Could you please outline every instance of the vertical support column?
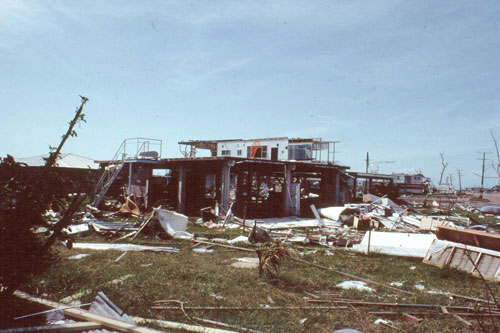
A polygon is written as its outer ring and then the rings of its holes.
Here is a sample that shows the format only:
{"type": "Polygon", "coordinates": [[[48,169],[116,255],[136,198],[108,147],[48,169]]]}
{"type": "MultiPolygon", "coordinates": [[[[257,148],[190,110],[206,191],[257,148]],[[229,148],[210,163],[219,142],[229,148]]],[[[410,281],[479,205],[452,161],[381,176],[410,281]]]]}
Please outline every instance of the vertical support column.
{"type": "Polygon", "coordinates": [[[284,181],[282,191],[282,216],[289,216],[290,214],[291,201],[290,186],[292,178],[292,171],[295,170],[295,165],[285,165],[284,168],[284,181]]]}
{"type": "Polygon", "coordinates": [[[335,182],[336,178],[335,177],[335,172],[329,169],[327,170],[323,170],[321,174],[320,193],[320,197],[323,202],[328,202],[328,205],[336,205],[335,182]]]}
{"type": "Polygon", "coordinates": [[[222,169],[221,176],[222,183],[221,200],[221,205],[223,209],[227,211],[229,208],[229,195],[230,189],[231,171],[231,167],[235,165],[235,161],[233,160],[228,160],[230,161],[226,161],[222,169]]]}
{"type": "Polygon", "coordinates": [[[151,188],[150,181],[152,178],[152,167],[149,165],[148,164],[147,171],[147,175],[145,189],[144,197],[144,201],[145,209],[149,208],[150,200],[150,192],[151,188]]]}
{"type": "Polygon", "coordinates": [[[353,189],[353,193],[352,198],[349,199],[351,200],[356,199],[357,191],[357,180],[358,180],[355,176],[354,180],[353,189]]]}
{"type": "Polygon", "coordinates": [[[338,206],[340,203],[340,175],[339,171],[336,171],[335,174],[335,204],[338,206]]]}
{"type": "Polygon", "coordinates": [[[130,196],[131,192],[131,188],[133,172],[132,162],[129,162],[129,177],[128,181],[127,196],[130,196]]]}
{"type": "Polygon", "coordinates": [[[185,212],[186,204],[185,199],[186,201],[186,189],[187,171],[185,166],[181,165],[179,168],[178,183],[178,202],[177,209],[179,213],[184,214],[185,212]]]}

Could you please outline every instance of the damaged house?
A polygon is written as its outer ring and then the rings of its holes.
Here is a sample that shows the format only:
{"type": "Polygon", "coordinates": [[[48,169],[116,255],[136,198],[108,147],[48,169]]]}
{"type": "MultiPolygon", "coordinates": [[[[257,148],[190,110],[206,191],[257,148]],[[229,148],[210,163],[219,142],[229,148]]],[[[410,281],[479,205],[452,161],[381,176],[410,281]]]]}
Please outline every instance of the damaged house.
{"type": "Polygon", "coordinates": [[[99,161],[103,174],[96,188],[93,201],[93,205],[99,205],[105,196],[127,196],[133,194],[137,204],[147,208],[158,204],[188,215],[197,215],[202,207],[213,206],[216,200],[226,211],[230,206],[236,215],[244,218],[271,217],[294,215],[300,216],[302,212],[309,212],[308,205],[313,204],[319,207],[337,205],[350,200],[349,184],[353,179],[344,172],[349,168],[335,163],[335,142],[316,139],[292,139],[282,137],[248,140],[232,140],[186,141],[178,142],[185,157],[179,158],[162,158],[161,153],[161,140],[138,138],[124,140],[113,159],[108,161],[99,161]],[[200,157],[199,150],[208,151],[210,156],[200,157]]]}

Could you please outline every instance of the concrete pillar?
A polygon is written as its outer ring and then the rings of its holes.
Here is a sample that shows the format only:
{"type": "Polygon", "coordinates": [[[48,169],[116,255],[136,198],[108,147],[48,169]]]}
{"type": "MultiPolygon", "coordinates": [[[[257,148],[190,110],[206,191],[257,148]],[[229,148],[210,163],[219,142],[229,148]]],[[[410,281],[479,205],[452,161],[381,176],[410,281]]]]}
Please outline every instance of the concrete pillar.
{"type": "Polygon", "coordinates": [[[295,165],[285,165],[284,168],[285,168],[284,173],[284,181],[282,191],[282,216],[289,216],[290,214],[291,201],[290,190],[290,186],[292,179],[292,171],[295,170],[295,165]]]}
{"type": "Polygon", "coordinates": [[[231,167],[235,165],[235,161],[233,160],[228,160],[230,161],[226,161],[222,169],[221,176],[222,183],[221,200],[221,205],[223,209],[227,211],[229,208],[229,201],[231,174],[231,167]]]}
{"type": "Polygon", "coordinates": [[[185,212],[186,206],[186,188],[187,172],[186,167],[181,165],[179,168],[178,183],[178,200],[177,211],[182,214],[186,213],[185,212]]]}

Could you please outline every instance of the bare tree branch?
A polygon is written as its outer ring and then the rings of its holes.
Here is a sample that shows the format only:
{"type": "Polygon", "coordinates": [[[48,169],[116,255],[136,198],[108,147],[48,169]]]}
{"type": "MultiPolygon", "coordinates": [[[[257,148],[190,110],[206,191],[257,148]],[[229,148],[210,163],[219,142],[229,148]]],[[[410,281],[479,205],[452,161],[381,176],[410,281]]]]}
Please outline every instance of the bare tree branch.
{"type": "Polygon", "coordinates": [[[442,183],[443,176],[446,168],[448,165],[447,161],[446,163],[444,157],[444,152],[442,153],[440,153],[442,168],[440,176],[439,185],[443,184],[442,183]]]}

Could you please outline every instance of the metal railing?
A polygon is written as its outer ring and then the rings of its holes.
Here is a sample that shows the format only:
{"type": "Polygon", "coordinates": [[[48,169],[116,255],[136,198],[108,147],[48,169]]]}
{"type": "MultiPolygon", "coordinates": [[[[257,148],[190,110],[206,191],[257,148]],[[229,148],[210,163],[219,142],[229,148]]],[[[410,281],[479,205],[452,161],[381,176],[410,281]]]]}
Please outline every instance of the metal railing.
{"type": "Polygon", "coordinates": [[[146,159],[156,159],[161,158],[162,141],[157,139],[141,138],[131,138],[123,140],[123,141],[113,157],[108,164],[96,185],[92,205],[97,207],[112,184],[118,176],[123,167],[127,161],[146,159]],[[159,152],[150,148],[158,148],[159,152]],[[130,152],[133,154],[132,157],[129,157],[130,152]]]}

